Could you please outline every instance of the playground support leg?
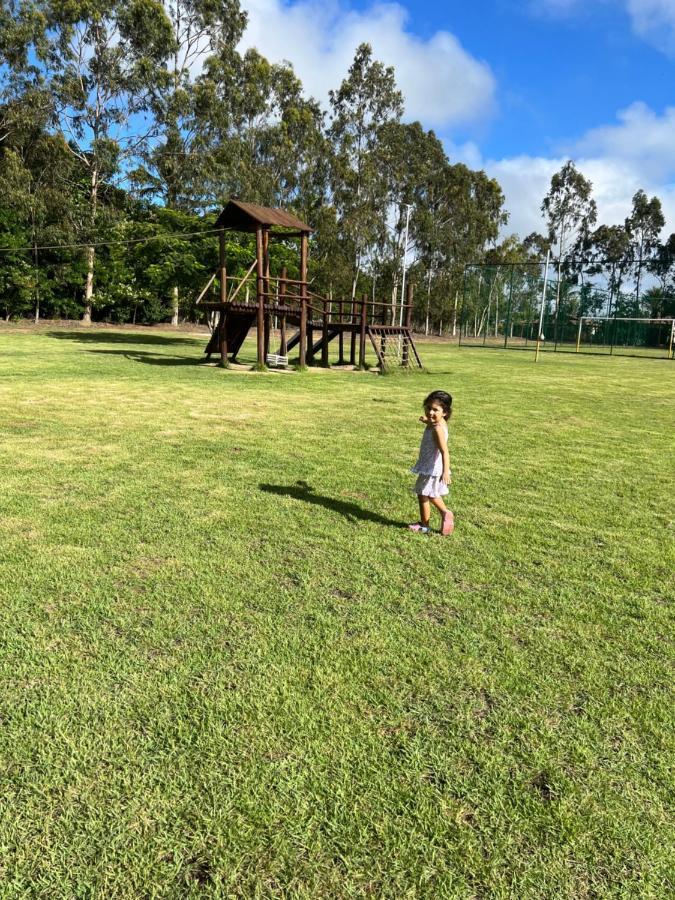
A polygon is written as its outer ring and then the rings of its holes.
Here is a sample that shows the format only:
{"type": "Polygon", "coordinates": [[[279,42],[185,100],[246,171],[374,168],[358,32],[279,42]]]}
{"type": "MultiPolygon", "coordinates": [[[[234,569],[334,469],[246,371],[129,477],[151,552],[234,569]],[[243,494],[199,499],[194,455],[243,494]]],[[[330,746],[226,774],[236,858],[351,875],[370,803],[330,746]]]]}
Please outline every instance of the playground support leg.
{"type": "Polygon", "coordinates": [[[321,365],[324,367],[328,367],[329,363],[328,348],[328,301],[324,301],[322,324],[322,338],[321,361],[321,365]]]}
{"type": "MultiPolygon", "coordinates": [[[[286,314],[282,313],[280,317],[279,328],[280,326],[280,345],[279,354],[283,356],[287,356],[286,314]]],[[[279,283],[279,300],[281,305],[285,305],[287,269],[283,266],[281,273],[281,277],[279,283]]]]}
{"type": "Polygon", "coordinates": [[[227,351],[227,332],[226,327],[227,313],[224,305],[227,300],[227,275],[225,263],[225,235],[223,229],[219,233],[219,260],[220,266],[219,271],[220,291],[219,291],[221,307],[218,326],[220,355],[221,359],[221,364],[224,368],[228,366],[227,351]]]}
{"type": "Polygon", "coordinates": [[[227,312],[223,309],[220,314],[220,318],[218,327],[219,335],[219,348],[222,367],[227,368],[228,366],[227,330],[227,312]]]}
{"type": "Polygon", "coordinates": [[[367,316],[367,300],[366,295],[363,295],[361,302],[361,316],[360,331],[359,354],[359,368],[365,369],[366,330],[367,316]]]}
{"type": "Polygon", "coordinates": [[[344,332],[342,331],[343,315],[343,301],[339,301],[338,306],[338,321],[340,326],[340,330],[338,338],[339,345],[338,350],[338,365],[344,365],[344,332]]]}
{"type": "Polygon", "coordinates": [[[271,314],[265,314],[264,323],[264,358],[266,362],[267,356],[269,352],[270,346],[271,318],[271,314]]]}
{"type": "Polygon", "coordinates": [[[307,324],[307,341],[306,360],[308,365],[312,365],[314,361],[314,330],[311,321],[311,314],[309,314],[307,324]]]}
{"type": "Polygon", "coordinates": [[[299,364],[301,368],[305,368],[307,356],[306,352],[307,348],[307,268],[308,246],[308,234],[303,232],[301,236],[300,257],[300,278],[301,282],[300,313],[300,331],[299,354],[299,364]]]}
{"type": "Polygon", "coordinates": [[[302,369],[306,366],[307,332],[307,305],[305,297],[301,297],[300,306],[300,329],[299,352],[299,364],[302,369]]]}
{"type": "Polygon", "coordinates": [[[351,304],[351,319],[350,348],[350,365],[355,366],[356,364],[356,336],[357,320],[355,299],[352,299],[351,304]]]}
{"type": "Polygon", "coordinates": [[[264,259],[263,236],[262,228],[260,226],[256,228],[256,261],[257,277],[256,281],[257,295],[257,364],[259,368],[264,368],[265,364],[264,339],[264,330],[265,326],[264,319],[264,259]]]}

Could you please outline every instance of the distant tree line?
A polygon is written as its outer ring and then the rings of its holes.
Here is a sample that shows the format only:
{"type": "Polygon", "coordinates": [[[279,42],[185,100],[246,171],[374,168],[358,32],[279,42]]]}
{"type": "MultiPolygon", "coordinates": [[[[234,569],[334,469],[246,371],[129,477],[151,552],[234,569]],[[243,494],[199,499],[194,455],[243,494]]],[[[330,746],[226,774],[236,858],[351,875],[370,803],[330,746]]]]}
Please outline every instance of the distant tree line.
{"type": "MultiPolygon", "coordinates": [[[[450,161],[434,132],[403,120],[403,100],[392,69],[375,60],[369,44],[359,46],[341,84],[330,92],[327,112],[305,92],[290,64],[272,64],[255,50],[238,50],[247,19],[236,0],[35,0],[0,4],[0,316],[147,323],[196,319],[194,298],[217,264],[216,216],[230,196],[291,210],[314,228],[309,265],[314,290],[338,299],[370,294],[394,303],[400,296],[406,217],[409,208],[409,276],[416,284],[416,321],[419,328],[456,329],[466,263],[537,258],[554,246],[561,280],[600,273],[619,296],[631,278],[638,298],[646,274],[655,279],[664,297],[672,290],[675,236],[660,244],[663,217],[658,199],[636,194],[633,212],[624,226],[594,228],[596,215],[590,185],[570,162],[555,176],[544,204],[548,233],[498,242],[507,217],[500,185],[483,172],[450,161]]],[[[248,237],[230,235],[227,262],[232,275],[245,271],[253,250],[248,237]]],[[[297,275],[294,248],[273,244],[272,268],[297,275]]]]}

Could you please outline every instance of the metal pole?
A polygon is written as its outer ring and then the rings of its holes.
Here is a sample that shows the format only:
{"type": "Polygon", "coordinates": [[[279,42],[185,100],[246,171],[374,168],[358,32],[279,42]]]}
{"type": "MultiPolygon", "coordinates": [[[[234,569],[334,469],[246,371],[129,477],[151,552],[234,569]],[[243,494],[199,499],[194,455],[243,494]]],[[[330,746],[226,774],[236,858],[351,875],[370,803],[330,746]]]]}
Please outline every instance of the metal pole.
{"type": "Polygon", "coordinates": [[[539,356],[545,306],[548,277],[548,272],[550,260],[550,247],[547,253],[543,286],[539,321],[535,354],[535,362],[537,362],[539,356]]]}
{"type": "Polygon", "coordinates": [[[580,352],[580,344],[581,336],[583,321],[583,317],[579,317],[579,323],[577,335],[576,348],[575,352],[578,353],[580,352]]]}
{"type": "Polygon", "coordinates": [[[669,351],[668,358],[672,360],[673,358],[674,347],[675,339],[675,319],[673,319],[671,323],[671,329],[670,338],[669,351]]]}
{"type": "Polygon", "coordinates": [[[504,339],[504,348],[507,348],[511,311],[512,301],[512,297],[514,274],[515,264],[512,264],[511,269],[511,276],[510,280],[507,312],[504,339]]]}
{"type": "Polygon", "coordinates": [[[412,204],[406,204],[406,217],[405,234],[402,267],[402,277],[401,300],[399,319],[399,326],[403,326],[403,308],[405,297],[405,288],[407,265],[407,260],[408,240],[410,213],[412,208],[412,204]]]}

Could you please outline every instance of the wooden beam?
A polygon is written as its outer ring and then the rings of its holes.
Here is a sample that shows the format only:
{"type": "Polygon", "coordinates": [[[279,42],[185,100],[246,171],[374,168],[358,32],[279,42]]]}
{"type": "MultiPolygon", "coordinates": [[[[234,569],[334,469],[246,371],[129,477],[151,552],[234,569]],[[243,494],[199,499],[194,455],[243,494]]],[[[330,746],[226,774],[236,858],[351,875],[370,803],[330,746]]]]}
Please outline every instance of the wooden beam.
{"type": "Polygon", "coordinates": [[[220,299],[221,303],[225,303],[227,298],[227,282],[225,248],[225,235],[223,229],[219,233],[219,252],[220,274],[220,299]]]}
{"type": "MultiPolygon", "coordinates": [[[[287,356],[286,314],[282,313],[280,317],[280,345],[279,354],[283,356],[287,356]]],[[[285,301],[287,270],[284,266],[281,272],[281,277],[278,283],[279,305],[283,306],[285,301]]]]}
{"type": "Polygon", "coordinates": [[[256,227],[256,270],[257,276],[256,280],[257,304],[257,361],[258,367],[263,368],[265,365],[264,342],[264,254],[263,235],[262,226],[256,227]]]}
{"type": "Polygon", "coordinates": [[[359,368],[364,369],[365,365],[366,335],[367,313],[367,298],[364,293],[361,300],[361,314],[360,331],[359,354],[359,368]]]}
{"type": "Polygon", "coordinates": [[[299,363],[302,368],[306,365],[307,347],[307,269],[308,247],[308,235],[304,231],[301,235],[300,254],[300,277],[301,281],[300,310],[300,322],[299,363]]]}

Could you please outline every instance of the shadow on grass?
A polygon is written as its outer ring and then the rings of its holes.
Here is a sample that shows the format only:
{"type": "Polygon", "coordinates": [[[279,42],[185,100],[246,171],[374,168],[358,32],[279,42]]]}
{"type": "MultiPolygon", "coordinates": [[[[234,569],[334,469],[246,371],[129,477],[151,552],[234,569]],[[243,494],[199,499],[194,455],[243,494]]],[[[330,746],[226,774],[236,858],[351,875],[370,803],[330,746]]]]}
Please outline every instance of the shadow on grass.
{"type": "Polygon", "coordinates": [[[399,521],[393,520],[363,508],[355,503],[315,493],[310,485],[303,481],[299,481],[292,485],[276,485],[263,483],[259,485],[260,490],[266,493],[289,497],[307,503],[317,505],[338,513],[353,521],[355,520],[368,521],[391,527],[401,528],[406,527],[399,521]]]}
{"type": "MultiPolygon", "coordinates": [[[[60,340],[69,340],[86,344],[138,344],[160,346],[193,345],[200,340],[200,337],[174,336],[166,335],[130,333],[103,330],[91,331],[47,331],[47,336],[60,340]]],[[[209,334],[203,334],[204,341],[208,340],[209,334]]]]}
{"type": "Polygon", "coordinates": [[[150,365],[163,366],[196,366],[200,365],[206,361],[205,357],[171,356],[164,354],[160,354],[150,352],[94,349],[87,352],[100,355],[114,355],[121,356],[131,361],[138,362],[150,365]]]}

